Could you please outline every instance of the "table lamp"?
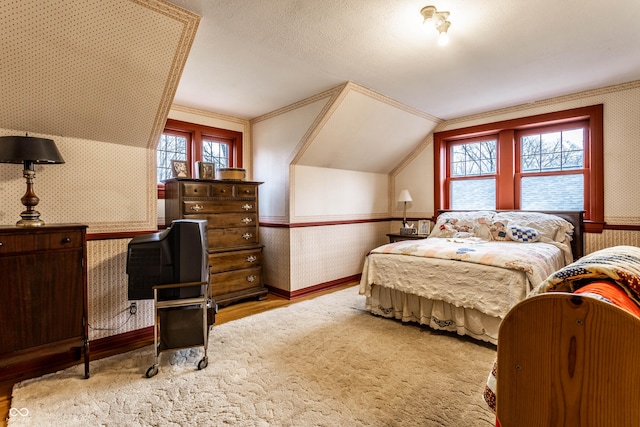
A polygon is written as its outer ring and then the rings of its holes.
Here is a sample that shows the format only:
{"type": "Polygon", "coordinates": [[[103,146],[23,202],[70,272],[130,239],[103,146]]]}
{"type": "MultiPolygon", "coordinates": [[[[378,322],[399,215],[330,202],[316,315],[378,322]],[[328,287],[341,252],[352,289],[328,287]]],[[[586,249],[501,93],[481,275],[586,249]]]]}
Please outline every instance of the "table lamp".
{"type": "Polygon", "coordinates": [[[0,163],[24,163],[23,175],[26,180],[27,188],[25,195],[21,198],[21,202],[27,209],[20,214],[21,218],[16,224],[17,226],[30,227],[44,226],[44,222],[40,218],[40,213],[35,210],[35,206],[39,203],[39,199],[34,192],[33,187],[33,181],[35,177],[34,164],[58,164],[65,163],[53,140],[49,139],[25,136],[0,136],[0,163]]]}
{"type": "Polygon", "coordinates": [[[407,222],[406,215],[406,206],[407,202],[411,202],[412,198],[408,190],[405,189],[400,192],[398,199],[399,202],[404,202],[403,224],[402,227],[404,228],[408,228],[409,226],[407,222]]]}

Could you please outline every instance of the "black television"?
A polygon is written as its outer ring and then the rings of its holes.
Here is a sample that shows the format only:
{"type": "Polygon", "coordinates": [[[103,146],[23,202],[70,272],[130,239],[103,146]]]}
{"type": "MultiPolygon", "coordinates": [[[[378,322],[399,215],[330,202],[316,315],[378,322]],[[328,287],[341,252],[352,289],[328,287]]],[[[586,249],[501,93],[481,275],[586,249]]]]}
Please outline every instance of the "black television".
{"type": "MultiPolygon", "coordinates": [[[[154,233],[134,237],[128,244],[126,271],[128,275],[128,300],[154,299],[153,286],[167,284],[194,282],[208,282],[207,249],[206,233],[207,221],[194,219],[173,220],[167,229],[154,233]]],[[[164,300],[196,297],[202,295],[200,287],[186,287],[181,288],[162,290],[158,292],[158,300],[164,300]]]]}

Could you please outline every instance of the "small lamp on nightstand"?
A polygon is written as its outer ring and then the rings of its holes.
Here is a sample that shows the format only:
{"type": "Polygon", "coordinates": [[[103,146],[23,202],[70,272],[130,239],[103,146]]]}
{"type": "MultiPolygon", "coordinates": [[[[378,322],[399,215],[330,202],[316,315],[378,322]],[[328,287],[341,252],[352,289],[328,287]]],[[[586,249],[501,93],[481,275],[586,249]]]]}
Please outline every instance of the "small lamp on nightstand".
{"type": "Polygon", "coordinates": [[[403,202],[404,204],[403,220],[403,224],[402,227],[404,228],[408,228],[409,226],[407,222],[406,215],[406,206],[407,202],[411,202],[412,198],[408,190],[404,189],[400,192],[398,199],[398,202],[403,202]]]}
{"type": "Polygon", "coordinates": [[[0,136],[0,163],[24,163],[23,175],[26,180],[27,188],[25,195],[20,200],[27,209],[20,214],[22,219],[17,222],[16,226],[33,227],[43,226],[45,222],[40,219],[40,213],[35,210],[35,206],[39,203],[39,199],[36,195],[33,189],[33,181],[35,177],[35,171],[34,164],[58,164],[65,163],[53,140],[49,139],[25,136],[0,136]]]}

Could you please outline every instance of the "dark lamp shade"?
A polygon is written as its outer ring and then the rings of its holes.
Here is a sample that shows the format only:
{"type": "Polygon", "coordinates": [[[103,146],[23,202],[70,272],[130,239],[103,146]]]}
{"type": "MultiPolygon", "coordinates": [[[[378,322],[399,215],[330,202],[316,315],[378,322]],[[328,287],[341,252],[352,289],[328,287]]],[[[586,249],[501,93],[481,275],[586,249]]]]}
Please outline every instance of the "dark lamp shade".
{"type": "Polygon", "coordinates": [[[37,164],[58,164],[65,163],[53,140],[44,138],[24,136],[0,136],[0,163],[23,163],[27,160],[37,164]]]}

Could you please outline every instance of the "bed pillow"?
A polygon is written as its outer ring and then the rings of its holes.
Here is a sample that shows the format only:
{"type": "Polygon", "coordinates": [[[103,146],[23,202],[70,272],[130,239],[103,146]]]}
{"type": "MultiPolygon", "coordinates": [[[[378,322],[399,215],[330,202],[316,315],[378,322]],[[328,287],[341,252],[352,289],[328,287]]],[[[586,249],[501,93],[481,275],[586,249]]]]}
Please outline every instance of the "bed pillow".
{"type": "Polygon", "coordinates": [[[522,227],[517,225],[512,225],[508,227],[507,234],[511,240],[523,243],[532,243],[538,241],[540,238],[540,236],[536,229],[526,227],[522,227]]]}
{"type": "Polygon", "coordinates": [[[498,221],[493,221],[489,226],[491,240],[500,241],[506,241],[510,240],[510,239],[507,233],[507,229],[505,223],[498,221]]]}
{"type": "Polygon", "coordinates": [[[539,235],[539,241],[548,242],[565,242],[570,241],[573,233],[573,225],[564,219],[555,215],[537,212],[517,211],[511,211],[507,212],[497,212],[493,220],[495,222],[502,222],[508,228],[512,226],[517,226],[523,228],[531,228],[536,230],[539,235]]]}
{"type": "Polygon", "coordinates": [[[440,214],[429,237],[478,237],[487,240],[491,240],[491,235],[489,229],[489,224],[491,224],[491,219],[495,213],[491,211],[471,211],[467,212],[445,212],[440,214]]]}

